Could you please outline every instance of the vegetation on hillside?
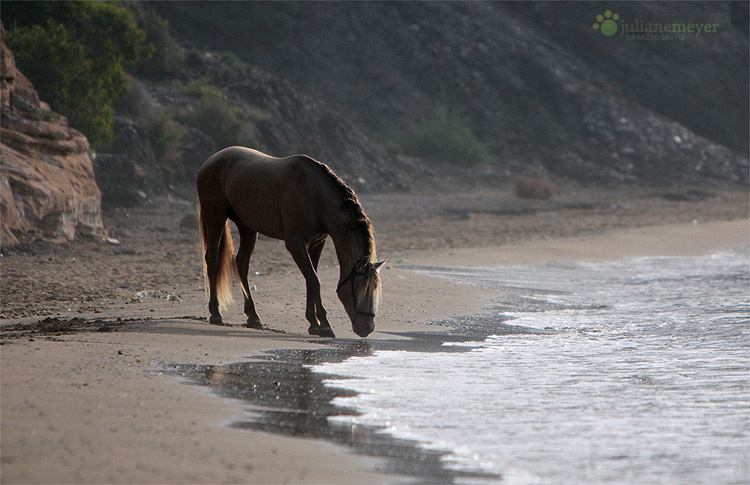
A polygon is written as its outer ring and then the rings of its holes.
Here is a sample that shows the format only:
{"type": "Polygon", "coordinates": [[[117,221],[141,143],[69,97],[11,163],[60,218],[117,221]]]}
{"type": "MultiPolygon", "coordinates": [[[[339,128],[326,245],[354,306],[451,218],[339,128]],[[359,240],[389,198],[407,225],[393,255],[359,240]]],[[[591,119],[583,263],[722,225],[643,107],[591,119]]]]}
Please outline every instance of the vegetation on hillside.
{"type": "Polygon", "coordinates": [[[255,124],[262,119],[262,114],[255,111],[245,112],[235,107],[224,98],[219,88],[212,84],[210,80],[203,78],[182,86],[182,91],[196,99],[196,105],[191,109],[178,111],[176,118],[184,124],[195,127],[210,137],[221,148],[233,145],[242,145],[253,146],[257,145],[257,135],[255,129],[255,124]]]}
{"type": "MultiPolygon", "coordinates": [[[[8,45],[16,56],[20,70],[32,80],[43,99],[89,137],[98,152],[115,151],[133,163],[177,174],[191,183],[196,161],[212,150],[238,143],[280,153],[302,150],[339,163],[340,173],[369,173],[367,184],[394,187],[411,163],[436,162],[468,168],[485,165],[483,172],[551,174],[591,183],[660,182],[667,176],[676,184],[699,177],[747,181],[746,140],[741,123],[710,123],[723,116],[741,120],[747,99],[747,61],[741,54],[748,37],[728,24],[723,34],[684,42],[650,44],[659,55],[643,58],[643,52],[604,42],[600,34],[578,19],[591,16],[584,5],[571,14],[559,15],[561,7],[552,4],[410,2],[353,4],[342,2],[105,2],[83,1],[3,2],[1,13],[8,45]],[[676,73],[687,48],[703,69],[666,84],[657,79],[663,73],[676,73]],[[639,77],[613,76],[633,65],[646,66],[638,72],[650,74],[648,84],[639,77]],[[126,127],[112,139],[113,102],[118,116],[115,126],[126,127]],[[607,63],[592,63],[591,58],[616,50],[607,63]],[[725,90],[709,90],[718,78],[725,90]],[[562,19],[549,29],[548,17],[562,19]],[[408,156],[399,158],[387,155],[387,150],[408,156]],[[695,103],[673,102],[677,99],[695,99],[695,103]]],[[[734,5],[689,8],[695,18],[738,18],[734,5]]],[[[649,4],[654,13],[670,15],[668,4],[649,4]]],[[[633,4],[631,15],[644,10],[640,4],[633,4]]]]}
{"type": "Polygon", "coordinates": [[[472,132],[468,124],[462,119],[449,113],[446,108],[438,108],[432,117],[415,126],[401,135],[387,142],[387,146],[394,151],[426,160],[445,163],[452,163],[469,166],[485,164],[490,160],[489,150],[486,144],[480,141],[472,132]]]}
{"type": "MultiPolygon", "coordinates": [[[[159,158],[169,158],[176,153],[188,134],[188,126],[197,129],[209,137],[219,147],[235,145],[258,146],[257,133],[254,125],[264,117],[260,111],[243,111],[232,105],[223,95],[220,89],[206,77],[186,83],[176,83],[180,91],[194,100],[189,105],[164,107],[136,116],[144,123],[151,145],[159,158]]],[[[137,96],[132,96],[132,103],[136,103],[137,96]]],[[[137,111],[137,107],[132,107],[131,112],[137,111]]]]}
{"type": "Polygon", "coordinates": [[[44,2],[5,2],[1,12],[3,22],[7,29],[6,42],[15,56],[18,67],[33,83],[41,98],[48,102],[54,110],[68,117],[72,125],[81,130],[95,146],[106,146],[113,136],[112,129],[113,102],[127,91],[126,69],[149,57],[151,50],[144,33],[136,24],[130,13],[112,2],[75,1],[48,1],[44,2]]]}
{"type": "Polygon", "coordinates": [[[135,68],[137,74],[152,78],[170,78],[177,77],[185,67],[185,53],[181,46],[171,34],[168,21],[154,11],[146,8],[141,2],[122,2],[123,6],[131,13],[139,28],[144,31],[151,53],[149,57],[141,60],[135,68]]]}

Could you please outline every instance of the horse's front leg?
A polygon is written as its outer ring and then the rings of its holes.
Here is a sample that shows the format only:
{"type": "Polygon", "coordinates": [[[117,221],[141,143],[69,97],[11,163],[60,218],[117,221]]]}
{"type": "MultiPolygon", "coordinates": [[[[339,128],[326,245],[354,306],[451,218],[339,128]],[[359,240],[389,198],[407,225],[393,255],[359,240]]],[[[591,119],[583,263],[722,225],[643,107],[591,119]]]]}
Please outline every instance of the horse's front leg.
{"type": "Polygon", "coordinates": [[[326,311],[322,304],[322,299],[320,293],[320,282],[311,260],[304,241],[299,242],[287,241],[286,246],[296,263],[305,278],[307,291],[306,318],[310,324],[308,331],[311,335],[319,335],[325,337],[335,337],[326,316],[326,311]]]}

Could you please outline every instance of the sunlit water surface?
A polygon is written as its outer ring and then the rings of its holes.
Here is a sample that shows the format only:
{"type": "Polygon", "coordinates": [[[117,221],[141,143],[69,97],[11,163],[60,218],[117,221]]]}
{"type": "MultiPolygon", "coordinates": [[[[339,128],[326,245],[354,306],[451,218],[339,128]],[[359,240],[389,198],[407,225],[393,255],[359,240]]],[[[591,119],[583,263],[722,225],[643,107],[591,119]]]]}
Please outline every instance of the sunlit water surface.
{"type": "Polygon", "coordinates": [[[507,323],[548,331],[542,334],[491,335],[485,341],[447,344],[471,347],[469,352],[424,353],[379,350],[372,356],[351,358],[343,362],[311,366],[316,371],[357,379],[329,379],[327,385],[349,388],[361,394],[335,402],[361,410],[362,416],[341,416],[328,419],[382,426],[395,437],[417,440],[424,447],[448,450],[446,467],[500,473],[504,483],[734,484],[750,482],[750,320],[748,247],[696,258],[643,258],[615,262],[569,263],[483,269],[413,268],[418,271],[497,291],[498,313],[515,318],[507,323]]]}

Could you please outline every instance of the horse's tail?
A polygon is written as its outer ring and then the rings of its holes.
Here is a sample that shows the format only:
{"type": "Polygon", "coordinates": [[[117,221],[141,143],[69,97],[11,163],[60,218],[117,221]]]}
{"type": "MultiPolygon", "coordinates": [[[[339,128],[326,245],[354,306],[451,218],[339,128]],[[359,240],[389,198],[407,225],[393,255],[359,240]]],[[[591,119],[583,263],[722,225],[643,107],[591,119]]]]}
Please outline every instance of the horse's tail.
{"type": "MultiPolygon", "coordinates": [[[[216,295],[221,309],[226,308],[227,304],[232,303],[233,299],[231,288],[232,288],[233,278],[238,275],[237,267],[234,257],[234,250],[233,241],[229,225],[227,220],[220,240],[218,254],[218,267],[216,279],[216,295]]],[[[207,242],[208,236],[206,223],[200,202],[199,201],[197,206],[201,240],[201,253],[203,258],[204,289],[209,294],[210,288],[206,258],[207,242]]]]}

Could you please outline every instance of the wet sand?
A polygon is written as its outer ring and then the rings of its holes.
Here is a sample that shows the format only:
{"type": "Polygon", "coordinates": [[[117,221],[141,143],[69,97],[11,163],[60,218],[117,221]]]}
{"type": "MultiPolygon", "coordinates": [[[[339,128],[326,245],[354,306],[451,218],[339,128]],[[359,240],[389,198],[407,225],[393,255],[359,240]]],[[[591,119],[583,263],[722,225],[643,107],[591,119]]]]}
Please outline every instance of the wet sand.
{"type": "MultiPolygon", "coordinates": [[[[243,431],[223,426],[248,416],[248,404],[217,398],[196,387],[178,384],[178,378],[161,373],[165,364],[225,364],[252,359],[267,350],[321,348],[320,339],[303,335],[306,328],[300,308],[289,309],[286,302],[301,294],[293,274],[268,277],[273,285],[269,295],[258,302],[270,326],[289,333],[252,330],[237,326],[218,327],[180,314],[202,313],[204,298],[200,292],[184,293],[182,303],[157,300],[133,307],[134,321],[119,323],[106,312],[96,314],[92,326],[82,331],[43,333],[20,330],[6,333],[2,348],[2,479],[4,483],[232,483],[271,483],[294,482],[323,483],[368,483],[385,481],[386,477],[372,471],[382,467],[377,461],[350,454],[345,448],[317,440],[287,438],[265,433],[243,431]]],[[[423,321],[480,311],[484,303],[478,291],[467,291],[458,299],[447,298],[454,290],[449,284],[393,269],[386,272],[383,283],[400,296],[388,298],[390,308],[383,313],[381,328],[366,341],[395,338],[383,332],[420,328],[423,321]],[[431,295],[419,302],[414,293],[431,295]]],[[[340,341],[359,342],[331,300],[331,317],[340,341]]],[[[227,320],[240,323],[241,316],[229,314],[227,320]]]]}
{"type": "MultiPolygon", "coordinates": [[[[257,415],[257,409],[239,399],[221,399],[199,387],[184,384],[164,366],[171,364],[219,365],[258,359],[264,352],[285,350],[320,351],[331,344],[305,335],[303,279],[285,263],[274,263],[284,256],[270,241],[261,241],[255,284],[256,303],[265,324],[274,331],[250,330],[239,326],[217,327],[206,324],[204,302],[193,254],[182,254],[191,235],[152,231],[150,240],[134,229],[119,225],[121,246],[136,252],[113,254],[113,248],[92,243],[65,250],[40,248],[3,256],[3,289],[2,382],[2,483],[364,483],[411,480],[386,460],[358,455],[351,448],[309,436],[297,438],[227,426],[257,415]],[[69,284],[39,277],[50,300],[24,305],[19,290],[26,271],[44,260],[48,272],[66,275],[69,284]],[[102,279],[85,271],[113,260],[112,268],[120,268],[123,288],[109,289],[117,275],[102,279]],[[149,246],[173,238],[175,243],[165,251],[174,253],[167,267],[156,265],[158,253],[149,246]],[[39,332],[39,323],[37,308],[48,308],[48,331],[39,332]],[[155,290],[138,302],[129,302],[138,288],[155,290]],[[135,286],[130,272],[140,270],[142,286],[135,286]],[[74,282],[79,288],[75,299],[65,296],[74,282]],[[58,323],[77,317],[70,331],[58,323]],[[165,299],[168,294],[180,295],[178,302],[165,299]],[[7,327],[19,323],[28,327],[7,327]]],[[[456,317],[482,314],[491,303],[482,291],[423,276],[399,267],[403,264],[458,265],[524,264],[553,260],[706,253],[722,247],[747,245],[749,239],[745,194],[731,193],[729,208],[712,197],[712,209],[703,202],[676,202],[659,218],[649,213],[654,226],[633,228],[624,217],[603,225],[607,215],[595,209],[554,209],[579,229],[586,221],[601,229],[566,235],[565,223],[554,239],[541,239],[532,231],[497,248],[483,234],[502,230],[501,223],[512,220],[505,228],[538,227],[554,219],[546,210],[524,215],[468,215],[468,219],[438,214],[446,226],[466,224],[484,227],[470,242],[453,245],[400,236],[403,221],[372,214],[382,255],[391,263],[383,272],[383,312],[366,346],[407,338],[391,332],[446,330],[445,326],[429,324],[456,317]],[[730,223],[706,214],[724,214],[730,223]]],[[[340,342],[349,345],[364,345],[351,331],[333,291],[338,274],[329,247],[321,273],[325,303],[340,342]]],[[[229,323],[243,322],[239,303],[225,317],[229,323]]],[[[426,230],[419,219],[411,225],[416,233],[426,230]]],[[[433,233],[434,241],[446,235],[433,233]]]]}

